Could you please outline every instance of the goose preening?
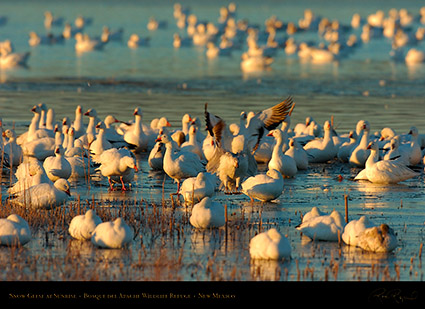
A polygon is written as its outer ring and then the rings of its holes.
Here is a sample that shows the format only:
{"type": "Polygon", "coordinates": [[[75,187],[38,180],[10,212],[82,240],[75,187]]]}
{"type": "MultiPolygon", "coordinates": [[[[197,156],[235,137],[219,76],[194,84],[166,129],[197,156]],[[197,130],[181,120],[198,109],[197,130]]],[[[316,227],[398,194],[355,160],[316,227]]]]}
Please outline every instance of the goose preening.
{"type": "Polygon", "coordinates": [[[345,221],[339,212],[334,209],[330,215],[320,215],[320,213],[317,213],[314,215],[309,216],[309,218],[304,217],[301,224],[295,228],[313,240],[332,241],[338,241],[338,237],[343,233],[345,225],[345,221]]]}
{"type": "Polygon", "coordinates": [[[16,214],[12,214],[5,218],[0,218],[0,245],[12,246],[17,245],[24,245],[30,241],[32,236],[31,235],[31,231],[27,222],[20,216],[16,214]]]}
{"type": "Polygon", "coordinates": [[[357,246],[366,251],[384,253],[393,251],[397,247],[398,243],[397,239],[393,230],[386,224],[382,224],[379,226],[375,226],[367,228],[363,232],[359,234],[357,241],[357,246]]]}
{"type": "Polygon", "coordinates": [[[403,162],[399,162],[388,160],[383,160],[379,161],[379,150],[377,142],[370,142],[366,149],[370,149],[370,154],[365,164],[365,169],[360,172],[354,179],[357,180],[362,180],[366,179],[373,183],[386,184],[394,184],[414,177],[419,175],[418,173],[412,170],[406,166],[403,162]]]}
{"type": "Polygon", "coordinates": [[[288,239],[274,228],[272,228],[267,231],[259,234],[255,236],[250,240],[249,247],[250,256],[252,259],[269,260],[274,260],[289,259],[291,256],[291,247],[288,239]]]}
{"type": "Polygon", "coordinates": [[[70,235],[74,238],[80,240],[90,240],[92,236],[95,229],[103,221],[96,214],[94,210],[88,209],[85,214],[74,216],[70,223],[68,230],[70,235]]]}
{"type": "Polygon", "coordinates": [[[219,228],[225,224],[225,210],[223,206],[218,202],[214,201],[209,197],[204,197],[201,201],[193,206],[191,215],[190,220],[191,225],[197,228],[203,229],[212,228],[219,228]]]}
{"type": "Polygon", "coordinates": [[[125,222],[123,218],[119,217],[113,221],[100,223],[98,224],[92,233],[91,242],[95,245],[102,248],[111,249],[119,249],[125,247],[133,240],[134,234],[133,229],[125,222]]]}
{"type": "Polygon", "coordinates": [[[217,178],[216,180],[216,176],[205,172],[200,172],[196,177],[192,177],[185,179],[181,185],[179,193],[182,195],[186,203],[192,202],[198,202],[205,197],[211,197],[215,193],[217,178]]]}
{"type": "Polygon", "coordinates": [[[120,182],[122,186],[123,191],[127,190],[124,183],[130,183],[133,181],[135,172],[138,172],[138,170],[134,154],[126,148],[116,149],[117,148],[112,148],[105,151],[100,155],[99,159],[100,167],[98,168],[103,176],[107,177],[110,187],[110,191],[114,190],[113,182],[120,182]]]}
{"type": "Polygon", "coordinates": [[[256,199],[261,201],[266,202],[274,200],[279,197],[282,193],[283,189],[283,178],[280,172],[274,169],[269,169],[266,174],[260,174],[247,178],[242,184],[242,193],[243,193],[250,197],[251,200],[256,199]]]}
{"type": "Polygon", "coordinates": [[[358,220],[352,220],[345,225],[344,232],[343,232],[341,237],[345,244],[353,246],[357,246],[359,240],[359,236],[367,229],[376,226],[376,224],[371,221],[365,216],[361,216],[358,220]]]}

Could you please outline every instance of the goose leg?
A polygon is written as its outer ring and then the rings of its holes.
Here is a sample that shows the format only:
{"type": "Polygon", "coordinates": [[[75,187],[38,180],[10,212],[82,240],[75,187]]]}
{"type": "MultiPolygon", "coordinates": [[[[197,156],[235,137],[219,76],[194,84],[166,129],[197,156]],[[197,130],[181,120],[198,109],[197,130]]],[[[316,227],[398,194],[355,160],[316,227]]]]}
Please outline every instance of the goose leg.
{"type": "Polygon", "coordinates": [[[123,181],[123,177],[121,176],[120,178],[122,186],[122,191],[127,191],[127,190],[123,181]]]}
{"type": "Polygon", "coordinates": [[[111,180],[108,176],[108,181],[110,186],[110,190],[113,191],[114,191],[114,188],[111,180]]]}

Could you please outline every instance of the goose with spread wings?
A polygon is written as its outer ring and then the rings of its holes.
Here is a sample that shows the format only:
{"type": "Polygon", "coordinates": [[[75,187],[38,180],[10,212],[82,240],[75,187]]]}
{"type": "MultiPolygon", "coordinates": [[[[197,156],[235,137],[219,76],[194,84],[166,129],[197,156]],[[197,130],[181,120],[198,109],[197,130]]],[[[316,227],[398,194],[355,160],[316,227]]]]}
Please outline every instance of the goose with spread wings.
{"type": "Polygon", "coordinates": [[[218,175],[223,185],[226,192],[233,192],[238,191],[242,180],[247,176],[254,176],[257,172],[257,164],[253,154],[265,132],[276,128],[286,117],[290,112],[294,105],[292,97],[288,98],[276,105],[255,114],[249,121],[246,127],[241,129],[238,135],[233,136],[223,119],[208,112],[206,103],[205,110],[206,128],[214,143],[215,147],[214,154],[206,166],[207,171],[218,175]]]}

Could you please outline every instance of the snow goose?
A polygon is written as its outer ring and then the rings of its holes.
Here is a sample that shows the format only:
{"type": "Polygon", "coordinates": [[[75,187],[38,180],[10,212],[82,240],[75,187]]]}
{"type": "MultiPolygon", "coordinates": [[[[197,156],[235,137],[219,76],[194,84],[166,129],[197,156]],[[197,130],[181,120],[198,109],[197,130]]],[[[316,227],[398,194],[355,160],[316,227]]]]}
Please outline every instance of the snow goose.
{"type": "Polygon", "coordinates": [[[418,130],[415,126],[411,127],[409,133],[407,134],[411,136],[411,141],[400,145],[400,152],[405,153],[408,155],[409,163],[409,165],[413,166],[418,164],[421,162],[422,158],[422,154],[421,147],[418,140],[419,136],[418,130]]]}
{"type": "Polygon", "coordinates": [[[17,143],[20,145],[37,140],[38,140],[45,137],[53,137],[54,135],[52,131],[50,130],[40,129],[39,125],[41,117],[41,109],[40,105],[34,105],[31,110],[33,113],[33,118],[32,116],[31,122],[27,131],[20,135],[17,139],[17,143]]]}
{"type": "Polygon", "coordinates": [[[6,69],[18,67],[25,67],[27,64],[28,59],[30,55],[30,52],[20,53],[15,53],[11,52],[11,53],[4,54],[6,53],[0,53],[0,68],[2,69],[6,69]]]}
{"type": "Polygon", "coordinates": [[[94,210],[88,209],[85,214],[74,216],[69,225],[69,229],[68,230],[70,235],[74,238],[80,240],[90,240],[95,229],[102,221],[96,214],[94,210]]]}
{"type": "Polygon", "coordinates": [[[76,43],[75,44],[75,49],[77,53],[78,54],[79,54],[96,50],[100,50],[104,48],[105,43],[100,40],[95,39],[91,39],[88,34],[76,33],[75,36],[76,43]]]}
{"type": "Polygon", "coordinates": [[[215,175],[208,173],[200,172],[196,177],[192,177],[188,178],[183,181],[179,192],[183,197],[186,203],[198,201],[198,202],[207,196],[210,197],[214,194],[216,186],[216,182],[217,180],[215,175]]]}
{"type": "Polygon", "coordinates": [[[9,160],[9,164],[12,166],[18,166],[22,161],[22,150],[21,146],[16,143],[16,134],[14,130],[12,129],[8,129],[5,131],[3,131],[2,136],[8,139],[4,144],[4,148],[3,149],[5,154],[8,156],[9,160]]]}
{"type": "Polygon", "coordinates": [[[141,37],[137,34],[133,33],[134,34],[131,34],[129,39],[127,42],[127,46],[132,49],[136,49],[140,46],[148,46],[150,41],[150,38],[148,37],[143,38],[141,37]]]}
{"type": "MultiPolygon", "coordinates": [[[[96,136],[96,125],[101,121],[98,117],[97,115],[97,111],[95,109],[91,108],[84,113],[84,116],[88,116],[89,118],[89,122],[87,126],[86,131],[85,143],[86,145],[90,145],[92,143],[96,136]]],[[[79,138],[83,138],[84,134],[82,137],[79,138]]]]}
{"type": "Polygon", "coordinates": [[[72,124],[72,126],[74,129],[75,134],[75,138],[79,138],[80,137],[86,133],[86,130],[83,121],[83,109],[81,105],[78,105],[75,111],[75,118],[72,124]]]}
{"type": "Polygon", "coordinates": [[[345,222],[339,212],[334,209],[330,215],[325,215],[317,216],[313,217],[308,220],[303,220],[303,222],[295,228],[313,240],[334,241],[338,241],[338,234],[342,234],[345,226],[345,222]]]}
{"type": "Polygon", "coordinates": [[[283,138],[282,137],[282,132],[280,129],[276,129],[269,132],[268,136],[272,136],[276,139],[276,143],[273,149],[272,156],[268,164],[268,170],[276,170],[280,172],[283,177],[289,177],[287,178],[293,177],[297,174],[297,170],[298,172],[296,161],[291,156],[285,155],[282,151],[283,138]]]}
{"type": "Polygon", "coordinates": [[[341,162],[348,163],[349,159],[349,157],[356,146],[357,139],[354,131],[350,131],[349,134],[349,138],[350,140],[345,142],[339,147],[337,155],[338,158],[341,162]]]}
{"type": "Polygon", "coordinates": [[[50,183],[42,183],[33,186],[24,191],[18,193],[17,197],[11,200],[12,203],[22,206],[37,209],[49,209],[54,208],[63,204],[67,201],[70,195],[69,189],[70,187],[68,181],[65,179],[58,179],[54,184],[50,183]]]}
{"type": "Polygon", "coordinates": [[[75,131],[73,127],[70,127],[68,131],[68,138],[67,145],[65,149],[65,155],[66,157],[70,157],[79,156],[88,155],[88,152],[82,147],[76,147],[75,144],[75,131]]]}
{"type": "Polygon", "coordinates": [[[163,168],[166,174],[173,179],[178,183],[177,194],[179,193],[180,189],[180,184],[181,180],[186,178],[193,177],[197,176],[199,172],[204,171],[204,166],[200,159],[198,155],[194,153],[185,151],[178,151],[174,145],[175,145],[167,134],[162,134],[156,141],[164,144],[166,149],[163,160],[163,168]]]}
{"type": "Polygon", "coordinates": [[[247,178],[242,184],[242,193],[250,197],[251,201],[255,199],[265,202],[271,201],[276,199],[282,194],[283,188],[283,178],[280,172],[274,169],[269,169],[266,174],[260,174],[247,178]]]}
{"type": "Polygon", "coordinates": [[[205,160],[205,157],[202,151],[202,147],[197,140],[196,134],[197,132],[196,126],[192,125],[189,130],[189,140],[183,143],[179,148],[183,151],[189,151],[194,153],[198,155],[201,160],[205,160]]]}
{"type": "Polygon", "coordinates": [[[401,152],[399,148],[400,144],[400,136],[396,136],[390,140],[390,148],[387,153],[386,152],[382,160],[391,160],[399,162],[407,166],[410,162],[409,161],[409,153],[407,152],[401,152]]]}
{"type": "Polygon", "coordinates": [[[360,124],[361,130],[359,134],[358,135],[358,144],[353,150],[349,158],[349,161],[350,165],[360,167],[364,167],[365,163],[369,156],[370,152],[369,148],[368,150],[368,145],[370,141],[369,133],[370,131],[370,125],[368,121],[361,121],[360,124]]]}
{"type": "Polygon", "coordinates": [[[100,155],[99,159],[100,167],[98,168],[103,176],[107,177],[110,186],[110,190],[114,190],[113,186],[112,181],[116,182],[119,181],[122,185],[122,190],[125,191],[126,190],[125,183],[129,183],[133,180],[134,176],[134,172],[138,172],[138,170],[134,154],[126,148],[116,149],[117,148],[112,148],[105,151],[100,155]]]}
{"type": "Polygon", "coordinates": [[[314,206],[311,210],[302,216],[302,222],[306,222],[313,218],[326,215],[326,213],[321,211],[318,207],[314,206]]]}
{"type": "Polygon", "coordinates": [[[379,153],[378,144],[374,142],[370,142],[367,148],[371,150],[369,157],[366,162],[364,171],[362,171],[354,178],[355,180],[362,179],[366,176],[369,181],[373,183],[388,184],[394,184],[414,177],[420,175],[407,167],[403,163],[387,160],[383,160],[379,161],[379,153]],[[360,174],[362,177],[361,179],[360,174]]]}
{"type": "Polygon", "coordinates": [[[55,182],[57,180],[61,178],[67,179],[71,176],[72,170],[71,166],[67,159],[64,156],[64,150],[62,146],[58,145],[55,149],[55,156],[47,157],[43,163],[43,168],[45,169],[46,173],[51,181],[55,182]]]}
{"type": "Polygon", "coordinates": [[[43,167],[41,162],[37,159],[32,157],[27,157],[18,167],[15,173],[17,180],[12,187],[8,188],[8,193],[12,195],[28,189],[33,186],[42,183],[46,183],[53,184],[51,180],[48,177],[43,167]]]}
{"type": "Polygon", "coordinates": [[[0,245],[12,246],[15,245],[24,245],[31,240],[31,232],[28,223],[20,216],[16,214],[12,214],[5,218],[0,219],[0,245]]]}
{"type": "Polygon", "coordinates": [[[148,144],[149,140],[143,130],[143,126],[142,121],[143,114],[141,108],[136,107],[133,114],[135,118],[135,123],[128,128],[124,135],[124,140],[128,143],[135,146],[135,151],[136,153],[148,150],[148,144]]]}
{"type": "Polygon", "coordinates": [[[275,228],[272,228],[267,231],[259,234],[255,236],[250,240],[249,247],[250,257],[253,259],[278,260],[290,258],[291,254],[291,247],[289,242],[287,238],[276,230],[275,228]]]}
{"type": "Polygon", "coordinates": [[[411,48],[407,53],[405,59],[406,64],[409,65],[413,65],[417,64],[422,63],[425,61],[425,54],[424,52],[414,48],[411,48]]]}
{"type": "Polygon", "coordinates": [[[353,220],[348,223],[347,224],[344,229],[344,231],[342,235],[342,239],[346,245],[357,246],[359,239],[360,234],[364,232],[367,229],[376,226],[376,224],[371,221],[365,216],[361,216],[358,220],[353,220]]]}
{"type": "Polygon", "coordinates": [[[309,158],[309,162],[319,163],[323,163],[333,159],[337,154],[338,149],[335,146],[331,135],[332,129],[331,123],[328,121],[326,121],[323,126],[324,130],[324,137],[319,139],[312,140],[305,145],[304,148],[308,154],[309,158]]]}
{"type": "Polygon", "coordinates": [[[120,217],[111,222],[105,222],[98,224],[92,234],[91,241],[93,244],[99,247],[109,249],[117,249],[122,248],[128,245],[132,240],[134,236],[133,229],[125,222],[123,218],[120,217]]]}
{"type": "Polygon", "coordinates": [[[96,136],[95,140],[90,144],[89,149],[93,157],[93,161],[98,162],[99,162],[99,158],[102,153],[107,150],[112,148],[112,144],[106,139],[105,133],[106,127],[103,121],[102,121],[97,124],[95,128],[99,130],[99,132],[96,136]]]}
{"type": "Polygon", "coordinates": [[[148,163],[152,170],[155,170],[159,171],[163,170],[163,160],[165,152],[165,148],[164,144],[160,142],[156,142],[154,146],[150,152],[148,159],[148,163]]]}
{"type": "Polygon", "coordinates": [[[300,146],[298,142],[294,139],[293,138],[289,138],[289,143],[288,141],[289,148],[284,154],[294,159],[296,163],[297,170],[304,170],[308,169],[308,164],[309,166],[308,159],[308,155],[304,148],[300,146]]]}
{"type": "Polygon", "coordinates": [[[204,197],[200,202],[194,205],[192,209],[191,216],[189,220],[192,226],[199,229],[218,228],[225,224],[225,211],[223,206],[219,203],[214,201],[209,197],[204,197]]]}
{"type": "Polygon", "coordinates": [[[270,66],[273,62],[273,58],[269,57],[259,56],[250,56],[246,53],[244,53],[241,58],[242,60],[240,64],[241,69],[243,73],[259,72],[264,71],[270,69],[270,66]]]}
{"type": "Polygon", "coordinates": [[[395,235],[393,230],[386,224],[381,224],[380,226],[376,226],[370,227],[366,229],[358,236],[357,241],[357,246],[361,248],[366,251],[384,253],[393,251],[398,245],[397,239],[395,235]]]}

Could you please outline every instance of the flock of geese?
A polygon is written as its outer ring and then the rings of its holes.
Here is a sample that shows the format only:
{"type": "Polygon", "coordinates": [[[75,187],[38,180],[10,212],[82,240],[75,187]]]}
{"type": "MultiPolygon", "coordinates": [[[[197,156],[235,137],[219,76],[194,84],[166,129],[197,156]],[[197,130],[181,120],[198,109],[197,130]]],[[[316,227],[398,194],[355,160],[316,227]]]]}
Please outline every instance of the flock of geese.
{"type": "MultiPolygon", "coordinates": [[[[0,145],[3,155],[3,171],[15,174],[17,181],[8,188],[9,200],[14,205],[42,210],[64,205],[70,197],[70,181],[99,173],[108,179],[111,191],[118,185],[124,191],[128,190],[138,170],[136,154],[144,153],[152,170],[162,171],[177,183],[176,195],[183,198],[185,204],[192,204],[190,223],[197,228],[219,228],[225,224],[225,211],[222,204],[213,199],[217,191],[222,191],[226,194],[245,194],[253,201],[269,202],[279,198],[284,188],[284,178],[296,177],[298,170],[308,169],[314,163],[331,163],[337,160],[354,166],[363,168],[354,179],[384,184],[393,184],[421,175],[410,168],[423,162],[424,137],[413,126],[407,134],[397,134],[392,128],[383,128],[380,132],[370,133],[370,123],[364,120],[358,121],[355,129],[345,134],[337,133],[332,125],[332,120],[320,125],[310,116],[303,122],[291,127],[290,120],[295,104],[291,96],[283,101],[259,112],[241,112],[239,123],[227,124],[224,119],[210,112],[206,103],[204,116],[206,131],[202,130],[200,119],[187,114],[183,115],[181,127],[173,130],[166,117],[153,119],[149,125],[142,123],[143,113],[140,107],[135,108],[132,120],[120,121],[110,114],[103,120],[98,118],[96,110],[90,109],[84,112],[82,106],[77,106],[74,117],[64,117],[61,122],[56,122],[54,110],[41,103],[32,107],[33,117],[27,131],[17,136],[13,128],[5,129],[1,125],[2,137],[0,145]],[[258,172],[258,164],[265,164],[268,168],[263,172],[258,172]],[[89,118],[88,124],[83,123],[84,116],[89,118]]],[[[306,214],[297,228],[305,235],[315,240],[337,241],[340,235],[345,243],[376,252],[393,251],[397,242],[391,228],[387,225],[378,226],[366,218],[346,223],[339,212],[335,211],[328,215],[314,207],[311,212],[306,214]]],[[[84,215],[79,215],[70,222],[69,231],[71,236],[78,239],[90,239],[96,246],[108,248],[121,248],[133,239],[133,230],[121,217],[112,222],[102,222],[92,209],[84,215]]],[[[255,237],[250,244],[253,258],[279,259],[291,252],[286,238],[273,229],[255,237]]],[[[28,225],[20,216],[13,214],[9,218],[0,220],[0,243],[9,244],[14,241],[23,244],[30,240],[28,225]]]]}
{"type": "MultiPolygon", "coordinates": [[[[358,47],[373,40],[386,39],[391,42],[391,47],[388,51],[388,56],[395,61],[404,62],[408,65],[423,63],[425,59],[425,51],[420,47],[425,35],[425,7],[422,7],[416,15],[405,9],[390,9],[387,14],[381,10],[364,17],[357,13],[353,14],[350,25],[344,25],[339,21],[319,16],[309,9],[305,10],[303,16],[296,22],[285,22],[274,16],[265,20],[264,27],[251,23],[246,19],[238,19],[237,5],[233,3],[220,8],[217,22],[202,20],[188,8],[176,2],[173,13],[178,32],[174,33],[172,45],[176,49],[184,47],[197,46],[205,47],[206,58],[229,57],[234,51],[242,51],[240,67],[243,72],[255,72],[269,69],[279,51],[290,57],[295,56],[302,62],[327,63],[341,60],[354,53],[358,47]],[[318,33],[317,40],[303,40],[301,34],[307,32],[318,33]]],[[[123,27],[112,31],[108,26],[104,26],[101,35],[91,37],[87,32],[87,27],[93,24],[93,18],[78,16],[73,23],[66,22],[64,17],[56,17],[48,10],[45,14],[44,25],[47,31],[47,35],[38,34],[34,31],[29,32],[28,44],[32,47],[42,44],[49,45],[63,43],[72,39],[77,54],[103,49],[110,42],[125,42],[123,27]],[[51,29],[63,27],[61,34],[54,34],[51,29]]],[[[30,52],[20,53],[14,52],[11,40],[0,42],[0,68],[8,68],[27,64],[30,52]]],[[[127,46],[132,49],[149,46],[152,37],[131,33],[126,42],[127,46]]],[[[151,17],[145,27],[151,33],[168,27],[168,21],[151,17]]]]}

